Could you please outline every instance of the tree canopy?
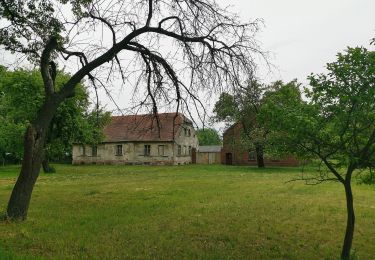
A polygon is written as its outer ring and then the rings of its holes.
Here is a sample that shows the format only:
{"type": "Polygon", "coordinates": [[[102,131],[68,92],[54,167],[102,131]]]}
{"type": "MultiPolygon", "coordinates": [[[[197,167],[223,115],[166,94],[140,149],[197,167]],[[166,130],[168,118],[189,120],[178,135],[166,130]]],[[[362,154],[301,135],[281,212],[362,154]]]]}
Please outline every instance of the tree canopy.
{"type": "MultiPolygon", "coordinates": [[[[20,161],[23,155],[23,135],[27,127],[35,118],[45,98],[42,78],[38,70],[29,70],[19,69],[14,71],[10,71],[3,67],[0,69],[0,115],[2,124],[0,126],[0,147],[1,155],[4,156],[7,152],[7,156],[15,160],[20,161]]],[[[104,125],[109,119],[109,114],[94,110],[90,112],[87,89],[80,83],[77,87],[75,97],[62,103],[52,121],[50,126],[46,148],[48,159],[57,160],[64,160],[71,152],[73,142],[86,143],[96,143],[101,140],[102,136],[101,132],[104,125]]],[[[56,87],[60,88],[69,75],[63,72],[58,72],[56,79],[56,87]]]]}
{"type": "Polygon", "coordinates": [[[328,74],[313,74],[309,77],[310,85],[303,92],[307,99],[301,99],[301,92],[295,86],[283,85],[267,95],[266,101],[263,106],[261,118],[270,130],[276,148],[288,151],[300,156],[319,159],[327,170],[320,171],[319,175],[306,179],[308,182],[318,183],[329,180],[338,181],[344,185],[346,194],[348,215],[347,220],[347,227],[341,257],[349,260],[354,230],[354,216],[353,199],[351,187],[351,181],[354,171],[374,167],[375,141],[375,53],[360,47],[355,48],[349,48],[343,53],[338,53],[336,61],[327,64],[328,74]]]}
{"type": "Polygon", "coordinates": [[[203,129],[198,129],[196,132],[198,138],[199,144],[200,145],[221,145],[221,139],[219,134],[217,130],[212,128],[205,128],[203,129]]]}
{"type": "Polygon", "coordinates": [[[239,122],[242,128],[241,147],[245,150],[254,149],[256,152],[258,167],[264,167],[264,149],[266,137],[266,131],[262,125],[258,122],[257,118],[261,108],[263,95],[266,87],[258,82],[259,81],[253,79],[251,80],[247,80],[243,86],[239,88],[232,94],[224,92],[220,95],[219,99],[215,104],[214,111],[214,119],[217,121],[223,121],[228,124],[232,124],[235,122],[239,122]]]}

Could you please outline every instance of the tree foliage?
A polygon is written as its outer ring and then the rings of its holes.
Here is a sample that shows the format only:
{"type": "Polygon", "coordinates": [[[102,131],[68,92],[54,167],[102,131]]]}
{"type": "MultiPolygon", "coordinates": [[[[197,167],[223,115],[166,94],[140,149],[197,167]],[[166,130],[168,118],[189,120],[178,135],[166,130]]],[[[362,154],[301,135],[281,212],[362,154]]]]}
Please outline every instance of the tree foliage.
{"type": "Polygon", "coordinates": [[[219,99],[215,104],[214,111],[214,119],[217,121],[223,121],[230,125],[236,122],[241,123],[242,129],[241,144],[241,148],[245,150],[252,149],[256,151],[258,167],[264,167],[264,150],[267,133],[263,126],[259,123],[257,118],[261,108],[263,95],[266,87],[255,80],[248,80],[245,85],[237,89],[233,95],[225,92],[220,95],[219,99]]]}
{"type": "Polygon", "coordinates": [[[328,171],[319,171],[320,174],[307,180],[317,183],[328,180],[338,181],[344,185],[346,194],[348,215],[346,232],[341,257],[349,260],[355,222],[351,181],[353,172],[374,167],[375,141],[375,53],[363,48],[356,48],[348,48],[345,52],[337,54],[337,61],[327,64],[328,73],[309,76],[310,86],[304,90],[307,100],[302,99],[299,90],[292,86],[285,85],[268,94],[262,113],[263,120],[272,131],[273,138],[277,140],[275,144],[281,149],[289,151],[300,156],[306,156],[319,159],[328,171]]]}
{"type": "Polygon", "coordinates": [[[196,132],[198,138],[199,144],[200,145],[221,145],[221,139],[219,135],[218,131],[212,128],[205,128],[203,129],[198,129],[196,132]]]}
{"type": "MultiPolygon", "coordinates": [[[[42,78],[39,71],[35,70],[26,70],[22,69],[11,71],[2,68],[0,72],[0,112],[2,124],[0,126],[0,147],[3,157],[7,152],[7,158],[11,157],[15,160],[20,161],[23,155],[23,135],[27,127],[35,118],[45,98],[42,78]]],[[[52,121],[50,126],[47,143],[45,148],[49,159],[62,161],[71,154],[73,142],[96,143],[101,140],[102,136],[101,132],[104,125],[109,120],[109,114],[99,111],[89,111],[89,104],[87,89],[80,83],[77,87],[75,97],[62,103],[52,121]]],[[[56,87],[60,88],[69,75],[60,71],[56,78],[56,87]]]]}

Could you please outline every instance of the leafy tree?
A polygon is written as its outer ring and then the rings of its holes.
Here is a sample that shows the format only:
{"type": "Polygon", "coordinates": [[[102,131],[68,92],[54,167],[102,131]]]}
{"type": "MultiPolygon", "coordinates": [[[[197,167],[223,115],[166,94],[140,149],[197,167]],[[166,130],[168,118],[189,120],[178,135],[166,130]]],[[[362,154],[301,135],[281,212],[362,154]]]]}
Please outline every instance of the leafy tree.
{"type": "MultiPolygon", "coordinates": [[[[4,68],[0,72],[0,91],[1,95],[0,102],[0,114],[2,118],[2,123],[0,126],[0,149],[3,155],[6,153],[11,154],[13,158],[20,161],[23,155],[22,137],[29,123],[34,120],[41,105],[44,99],[43,82],[39,71],[35,70],[30,71],[21,69],[14,71],[9,71],[4,68]]],[[[63,160],[71,151],[73,142],[77,142],[94,143],[101,139],[100,132],[104,124],[108,119],[108,115],[102,112],[96,113],[96,111],[89,112],[89,108],[88,93],[83,85],[79,84],[76,88],[76,94],[74,98],[64,101],[58,109],[51,122],[45,150],[45,158],[43,161],[43,167],[46,172],[53,170],[48,163],[49,159],[58,160],[63,160]],[[93,114],[98,115],[98,123],[92,120],[93,114]]],[[[66,73],[59,72],[56,77],[56,87],[60,88],[65,80],[70,77],[66,73]]]]}
{"type": "Polygon", "coordinates": [[[198,129],[196,132],[199,141],[199,145],[221,145],[221,139],[218,132],[215,129],[211,128],[207,128],[203,129],[198,129]]]}
{"type": "Polygon", "coordinates": [[[345,236],[341,254],[341,259],[349,259],[353,239],[355,220],[351,183],[353,172],[374,167],[375,138],[375,52],[371,52],[364,48],[348,48],[345,53],[338,53],[337,61],[327,64],[328,74],[310,75],[310,87],[305,89],[304,93],[309,101],[302,100],[299,90],[289,85],[283,86],[268,95],[262,111],[262,116],[277,141],[275,143],[280,149],[290,151],[297,155],[318,158],[327,169],[319,174],[306,180],[318,183],[329,180],[336,181],[342,184],[345,190],[347,210],[347,223],[345,236]]]}
{"type": "Polygon", "coordinates": [[[111,0],[0,0],[0,46],[13,53],[22,53],[40,69],[42,75],[45,94],[45,98],[36,117],[29,125],[25,134],[24,153],[22,168],[8,203],[7,214],[10,219],[25,219],[34,185],[38,177],[43,155],[47,130],[60,104],[65,100],[75,95],[76,86],[85,78],[89,79],[95,88],[108,89],[102,78],[110,79],[121,78],[125,86],[129,86],[128,81],[130,77],[137,77],[136,88],[142,97],[140,104],[148,104],[156,115],[160,103],[173,104],[177,111],[184,105],[200,102],[197,93],[203,86],[208,89],[223,89],[228,85],[237,87],[244,77],[253,73],[254,56],[263,55],[253,38],[259,27],[258,21],[241,24],[237,17],[219,6],[212,0],[203,1],[179,0],[158,1],[154,0],[127,0],[123,1],[111,0]],[[68,65],[77,64],[77,67],[59,90],[55,86],[56,67],[60,64],[68,65]]]}
{"type": "Polygon", "coordinates": [[[242,127],[243,133],[241,140],[241,145],[244,149],[255,148],[258,167],[262,168],[265,167],[264,160],[264,148],[266,136],[266,131],[258,121],[257,118],[261,108],[262,98],[265,88],[255,80],[249,80],[244,87],[237,89],[234,95],[225,92],[220,95],[219,99],[216,103],[213,112],[214,112],[216,121],[222,121],[229,123],[240,122],[242,127]]]}

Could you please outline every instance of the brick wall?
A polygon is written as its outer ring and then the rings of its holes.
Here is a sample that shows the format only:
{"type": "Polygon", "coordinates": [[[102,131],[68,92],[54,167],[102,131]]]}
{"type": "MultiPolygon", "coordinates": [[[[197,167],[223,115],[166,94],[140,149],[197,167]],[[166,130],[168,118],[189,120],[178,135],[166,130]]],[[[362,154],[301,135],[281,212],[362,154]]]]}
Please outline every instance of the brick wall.
{"type": "MultiPolygon", "coordinates": [[[[223,135],[223,147],[221,157],[222,164],[247,165],[256,166],[257,164],[255,153],[255,150],[251,152],[253,156],[249,159],[249,150],[244,147],[241,141],[242,127],[241,123],[236,123],[226,130],[223,135]]],[[[291,156],[286,155],[281,158],[265,158],[265,166],[299,166],[299,161],[291,156]]]]}

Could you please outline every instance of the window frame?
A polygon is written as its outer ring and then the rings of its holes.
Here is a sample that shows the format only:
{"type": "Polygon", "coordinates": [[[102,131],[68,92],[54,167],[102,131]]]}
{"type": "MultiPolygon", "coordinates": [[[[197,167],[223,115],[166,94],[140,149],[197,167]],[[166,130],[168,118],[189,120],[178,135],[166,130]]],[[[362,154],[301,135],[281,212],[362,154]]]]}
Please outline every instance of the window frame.
{"type": "Polygon", "coordinates": [[[81,150],[82,148],[81,152],[81,156],[86,156],[86,151],[85,147],[86,149],[85,145],[81,145],[81,150]]]}
{"type": "Polygon", "coordinates": [[[96,145],[92,145],[91,148],[91,156],[93,157],[97,157],[98,155],[97,151],[98,153],[98,147],[96,145]]]}
{"type": "Polygon", "coordinates": [[[145,144],[144,147],[144,156],[151,156],[151,145],[149,144],[145,144]]]}
{"type": "Polygon", "coordinates": [[[256,161],[256,152],[253,150],[249,150],[248,153],[248,161],[256,161]]]}
{"type": "Polygon", "coordinates": [[[121,144],[117,144],[116,146],[116,150],[115,155],[118,156],[123,156],[123,145],[121,144]],[[121,148],[120,153],[119,152],[119,148],[121,148]]]}

